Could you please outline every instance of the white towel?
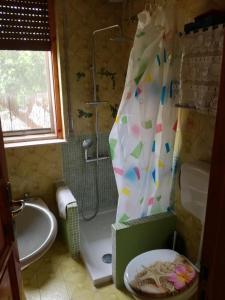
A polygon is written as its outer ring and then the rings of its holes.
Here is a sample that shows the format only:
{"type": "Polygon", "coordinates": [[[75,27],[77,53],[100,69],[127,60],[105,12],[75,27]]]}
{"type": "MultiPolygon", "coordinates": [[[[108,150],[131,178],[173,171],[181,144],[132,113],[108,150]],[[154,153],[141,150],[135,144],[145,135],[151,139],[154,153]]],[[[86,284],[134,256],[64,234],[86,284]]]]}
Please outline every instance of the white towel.
{"type": "Polygon", "coordinates": [[[61,186],[57,188],[56,195],[56,199],[58,207],[59,214],[61,218],[66,219],[66,215],[67,205],[71,203],[76,203],[76,200],[73,195],[69,188],[66,186],[61,186]]]}

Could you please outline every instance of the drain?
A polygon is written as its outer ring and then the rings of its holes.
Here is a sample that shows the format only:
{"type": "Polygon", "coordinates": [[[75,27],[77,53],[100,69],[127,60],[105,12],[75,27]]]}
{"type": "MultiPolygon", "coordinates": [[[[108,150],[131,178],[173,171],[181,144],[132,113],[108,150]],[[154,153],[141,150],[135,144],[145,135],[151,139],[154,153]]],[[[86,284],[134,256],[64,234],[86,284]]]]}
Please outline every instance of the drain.
{"type": "Polygon", "coordinates": [[[102,261],[107,264],[111,264],[112,262],[112,254],[108,253],[109,254],[104,254],[102,257],[102,261]]]}

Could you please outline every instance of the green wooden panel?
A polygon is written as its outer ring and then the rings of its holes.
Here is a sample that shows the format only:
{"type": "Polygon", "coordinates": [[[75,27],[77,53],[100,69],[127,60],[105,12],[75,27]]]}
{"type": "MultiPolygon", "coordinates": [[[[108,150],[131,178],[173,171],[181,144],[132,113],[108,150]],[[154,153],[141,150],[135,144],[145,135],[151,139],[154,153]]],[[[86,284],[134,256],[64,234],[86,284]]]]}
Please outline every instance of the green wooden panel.
{"type": "Polygon", "coordinates": [[[176,228],[176,216],[171,213],[162,213],[141,219],[136,221],[130,222],[125,225],[117,224],[112,224],[113,250],[113,279],[115,284],[117,288],[121,288],[124,286],[123,279],[125,269],[130,260],[131,260],[136,256],[142,253],[150,250],[164,248],[169,248],[167,247],[169,237],[172,235],[176,228]]]}

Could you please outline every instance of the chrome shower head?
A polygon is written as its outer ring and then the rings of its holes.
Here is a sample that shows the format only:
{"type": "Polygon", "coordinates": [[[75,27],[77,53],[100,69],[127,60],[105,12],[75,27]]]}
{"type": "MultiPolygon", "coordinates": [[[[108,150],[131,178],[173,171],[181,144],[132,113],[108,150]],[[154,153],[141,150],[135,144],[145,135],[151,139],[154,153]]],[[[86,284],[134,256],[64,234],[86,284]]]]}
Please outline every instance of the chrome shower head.
{"type": "Polygon", "coordinates": [[[82,144],[82,147],[86,150],[92,146],[93,144],[93,140],[89,138],[88,138],[84,140],[82,144]]]}

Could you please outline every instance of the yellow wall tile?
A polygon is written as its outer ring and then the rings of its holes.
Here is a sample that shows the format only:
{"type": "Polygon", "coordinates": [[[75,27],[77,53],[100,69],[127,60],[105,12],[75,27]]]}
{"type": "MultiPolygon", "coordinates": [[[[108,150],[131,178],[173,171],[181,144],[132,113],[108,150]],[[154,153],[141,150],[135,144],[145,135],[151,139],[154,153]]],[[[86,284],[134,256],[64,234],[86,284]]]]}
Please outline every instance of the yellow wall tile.
{"type": "MultiPolygon", "coordinates": [[[[215,117],[213,116],[205,115],[191,110],[179,109],[179,118],[175,149],[176,153],[180,160],[181,164],[185,162],[204,161],[210,163],[211,159],[215,125],[215,117]]],[[[176,203],[176,211],[178,219],[178,230],[184,238],[186,243],[187,251],[189,258],[195,261],[197,257],[201,232],[201,225],[200,221],[183,208],[182,205],[180,195],[180,189],[178,183],[179,176],[177,176],[175,197],[176,203]]]]}
{"type": "Polygon", "coordinates": [[[55,210],[55,203],[54,182],[62,180],[61,146],[57,145],[47,145],[45,146],[16,148],[14,149],[7,149],[6,153],[8,168],[9,178],[11,182],[12,186],[12,190],[14,199],[17,199],[23,197],[24,193],[28,193],[32,196],[40,196],[44,199],[51,209],[55,210]]]}

